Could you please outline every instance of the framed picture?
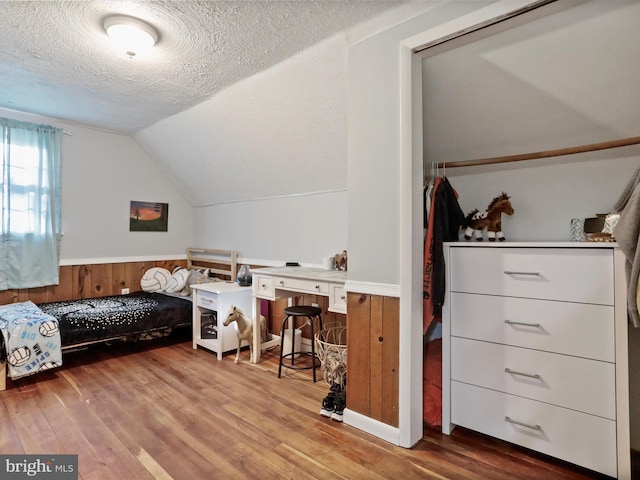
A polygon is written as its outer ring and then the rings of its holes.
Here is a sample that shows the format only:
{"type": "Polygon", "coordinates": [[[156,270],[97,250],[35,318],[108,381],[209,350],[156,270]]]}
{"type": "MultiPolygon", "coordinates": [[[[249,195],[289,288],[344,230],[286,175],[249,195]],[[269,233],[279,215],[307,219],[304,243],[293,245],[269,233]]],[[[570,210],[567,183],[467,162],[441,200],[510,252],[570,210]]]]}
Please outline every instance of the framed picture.
{"type": "Polygon", "coordinates": [[[130,231],[161,232],[168,232],[168,204],[155,202],[130,201],[130,231]]]}

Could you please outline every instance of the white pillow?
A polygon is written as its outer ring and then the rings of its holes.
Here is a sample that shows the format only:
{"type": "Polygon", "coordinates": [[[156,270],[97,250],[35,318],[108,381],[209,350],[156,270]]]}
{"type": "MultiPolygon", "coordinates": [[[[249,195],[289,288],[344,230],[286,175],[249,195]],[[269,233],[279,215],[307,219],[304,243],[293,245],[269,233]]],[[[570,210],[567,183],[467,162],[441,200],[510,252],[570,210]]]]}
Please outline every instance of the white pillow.
{"type": "Polygon", "coordinates": [[[191,285],[207,283],[216,281],[217,280],[209,276],[210,269],[191,269],[190,274],[186,283],[183,289],[179,293],[179,295],[184,296],[191,296],[192,292],[191,285]]]}
{"type": "Polygon", "coordinates": [[[167,269],[159,267],[153,267],[145,272],[141,280],[141,287],[143,291],[150,292],[163,292],[171,278],[171,273],[167,269]]]}
{"type": "Polygon", "coordinates": [[[176,268],[171,277],[164,290],[165,292],[170,293],[178,293],[182,291],[187,283],[190,275],[190,271],[185,268],[176,268]]]}

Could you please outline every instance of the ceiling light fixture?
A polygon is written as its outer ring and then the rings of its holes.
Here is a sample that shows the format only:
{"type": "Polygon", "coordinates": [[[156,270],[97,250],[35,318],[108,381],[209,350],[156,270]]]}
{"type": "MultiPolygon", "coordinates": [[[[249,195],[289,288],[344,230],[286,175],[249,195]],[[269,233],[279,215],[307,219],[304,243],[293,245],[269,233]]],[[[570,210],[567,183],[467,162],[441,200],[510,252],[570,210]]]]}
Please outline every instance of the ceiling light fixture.
{"type": "Polygon", "coordinates": [[[122,15],[115,15],[106,18],[103,24],[104,30],[118,48],[126,53],[131,58],[140,53],[154,46],[158,39],[158,33],[152,26],[136,18],[122,15]]]}

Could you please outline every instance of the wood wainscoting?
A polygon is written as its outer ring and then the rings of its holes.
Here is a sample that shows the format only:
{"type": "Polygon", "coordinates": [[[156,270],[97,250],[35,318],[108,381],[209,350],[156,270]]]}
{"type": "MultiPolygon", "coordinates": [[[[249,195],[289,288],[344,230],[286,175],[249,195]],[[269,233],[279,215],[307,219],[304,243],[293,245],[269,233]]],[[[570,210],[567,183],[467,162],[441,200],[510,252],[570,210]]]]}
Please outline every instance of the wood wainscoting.
{"type": "Polygon", "coordinates": [[[347,407],[351,410],[394,427],[398,427],[399,379],[399,298],[355,293],[348,293],[347,298],[348,325],[347,350],[348,373],[347,388],[347,407]]]}
{"type": "Polygon", "coordinates": [[[26,289],[13,289],[0,291],[0,305],[30,300],[37,303],[119,295],[123,288],[129,288],[130,292],[140,291],[140,280],[147,269],[154,267],[162,267],[172,271],[176,266],[186,267],[186,259],[98,264],[89,264],[61,266],[59,273],[59,284],[45,287],[26,289]]]}
{"type": "MultiPolygon", "coordinates": [[[[325,328],[332,326],[342,326],[346,325],[346,315],[341,313],[329,312],[329,298],[325,296],[308,294],[301,294],[293,298],[292,303],[296,305],[310,305],[314,304],[321,308],[323,324],[325,328]]],[[[269,313],[268,317],[270,334],[281,335],[282,322],[285,317],[284,309],[289,305],[289,299],[284,299],[269,301],[269,313]]],[[[310,340],[310,327],[307,325],[302,328],[302,337],[310,340]]],[[[298,324],[303,323],[299,319],[298,324]]]]}

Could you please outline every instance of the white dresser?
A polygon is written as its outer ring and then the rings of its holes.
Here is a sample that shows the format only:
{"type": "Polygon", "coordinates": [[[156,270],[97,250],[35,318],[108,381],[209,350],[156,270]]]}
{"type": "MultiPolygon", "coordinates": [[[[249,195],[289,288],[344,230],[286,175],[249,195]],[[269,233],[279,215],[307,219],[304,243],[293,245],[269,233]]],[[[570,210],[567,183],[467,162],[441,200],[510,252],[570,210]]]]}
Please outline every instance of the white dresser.
{"type": "Polygon", "coordinates": [[[614,477],[630,479],[630,455],[626,291],[623,254],[611,244],[577,243],[456,243],[445,244],[445,259],[447,266],[447,294],[443,311],[443,432],[449,434],[457,424],[614,477]]]}

